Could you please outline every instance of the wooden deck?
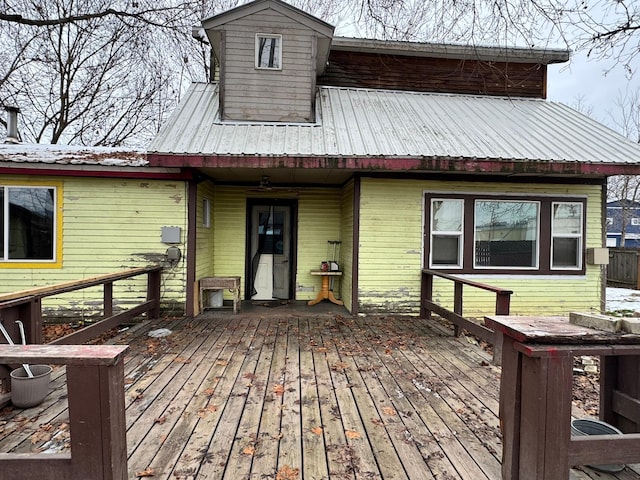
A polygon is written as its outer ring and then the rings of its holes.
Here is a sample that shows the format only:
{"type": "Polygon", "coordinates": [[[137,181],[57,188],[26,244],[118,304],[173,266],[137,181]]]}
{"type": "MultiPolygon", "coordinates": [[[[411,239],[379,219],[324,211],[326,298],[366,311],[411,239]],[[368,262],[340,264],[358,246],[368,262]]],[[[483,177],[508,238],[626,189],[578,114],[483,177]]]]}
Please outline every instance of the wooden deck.
{"type": "MultiPolygon", "coordinates": [[[[209,312],[196,318],[146,322],[128,330],[112,341],[131,345],[125,366],[127,435],[129,478],[262,480],[331,479],[435,479],[500,480],[501,447],[498,414],[499,368],[490,365],[490,356],[464,339],[453,338],[447,327],[411,318],[357,317],[315,313],[319,311],[267,308],[235,315],[209,312]],[[148,332],[167,327],[172,334],[159,338],[148,337],[148,332]]],[[[4,409],[0,416],[0,452],[59,451],[69,447],[63,367],[54,371],[53,391],[41,406],[30,410],[4,409]]],[[[586,468],[573,469],[571,479],[640,479],[630,467],[615,476],[586,468]]]]}

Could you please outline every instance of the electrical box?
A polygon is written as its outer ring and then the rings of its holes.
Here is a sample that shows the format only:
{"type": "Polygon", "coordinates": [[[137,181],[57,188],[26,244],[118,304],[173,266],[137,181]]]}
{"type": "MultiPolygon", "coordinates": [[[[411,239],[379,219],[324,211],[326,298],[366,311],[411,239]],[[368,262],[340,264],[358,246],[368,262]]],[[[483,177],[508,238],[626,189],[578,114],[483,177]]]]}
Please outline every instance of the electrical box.
{"type": "Polygon", "coordinates": [[[177,244],[181,243],[181,227],[175,226],[161,226],[161,241],[166,244],[177,244]]]}
{"type": "Polygon", "coordinates": [[[609,248],[599,247],[601,248],[587,248],[587,263],[593,265],[609,265],[609,248]]]}

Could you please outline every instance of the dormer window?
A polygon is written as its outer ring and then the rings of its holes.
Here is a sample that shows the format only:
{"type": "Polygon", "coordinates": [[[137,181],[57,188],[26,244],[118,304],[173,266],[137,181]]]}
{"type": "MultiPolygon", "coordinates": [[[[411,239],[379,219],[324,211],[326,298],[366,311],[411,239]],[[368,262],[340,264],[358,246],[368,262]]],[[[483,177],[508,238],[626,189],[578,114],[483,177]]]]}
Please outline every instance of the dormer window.
{"type": "Polygon", "coordinates": [[[261,69],[280,70],[282,67],[282,36],[275,34],[266,34],[258,33],[256,36],[256,68],[261,69]]]}

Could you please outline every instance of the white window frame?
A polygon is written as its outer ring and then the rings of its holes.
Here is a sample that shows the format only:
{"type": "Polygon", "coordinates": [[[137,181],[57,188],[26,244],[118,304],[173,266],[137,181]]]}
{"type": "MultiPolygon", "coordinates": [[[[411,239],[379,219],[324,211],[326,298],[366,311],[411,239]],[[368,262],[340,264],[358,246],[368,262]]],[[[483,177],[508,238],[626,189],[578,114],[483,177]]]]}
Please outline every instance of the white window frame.
{"type": "Polygon", "coordinates": [[[256,33],[255,42],[255,68],[261,70],[272,70],[277,71],[282,70],[283,59],[282,56],[282,35],[280,34],[256,33]],[[260,39],[277,39],[277,51],[276,49],[277,66],[268,66],[260,65],[260,39]]]}
{"type": "Polygon", "coordinates": [[[0,226],[3,230],[3,253],[0,257],[0,264],[44,264],[55,263],[59,260],[57,259],[58,251],[58,212],[57,208],[58,202],[58,187],[51,185],[11,185],[0,185],[0,189],[4,191],[3,201],[0,206],[3,210],[3,215],[4,221],[0,226]],[[52,258],[44,259],[9,259],[9,252],[10,233],[9,224],[9,190],[14,189],[53,190],[53,212],[52,251],[52,258]]]}
{"type": "Polygon", "coordinates": [[[583,248],[584,234],[583,230],[584,218],[585,213],[583,204],[578,202],[559,202],[551,202],[551,231],[550,233],[551,237],[550,266],[551,270],[582,270],[583,248]],[[564,204],[571,205],[571,204],[579,206],[580,210],[579,233],[566,233],[560,234],[555,232],[554,211],[556,205],[562,205],[564,204]],[[574,266],[555,266],[553,256],[554,242],[556,238],[577,238],[578,242],[577,247],[577,264],[574,266]]]}
{"type": "Polygon", "coordinates": [[[630,220],[630,225],[633,226],[640,226],[640,217],[632,217],[630,220]]]}
{"type": "Polygon", "coordinates": [[[210,228],[211,224],[211,203],[209,199],[204,197],[202,205],[203,219],[203,220],[202,224],[204,228],[210,228]]]}
{"type": "Polygon", "coordinates": [[[430,268],[447,269],[458,269],[462,268],[464,259],[464,227],[465,223],[464,218],[465,213],[464,208],[464,200],[456,198],[431,198],[430,209],[430,231],[429,240],[430,244],[429,253],[429,264],[430,268]],[[461,227],[460,231],[435,231],[433,223],[434,219],[433,213],[434,211],[433,204],[436,202],[456,202],[460,204],[461,216],[461,227]],[[458,237],[458,262],[455,264],[433,264],[433,256],[434,248],[433,244],[434,236],[443,236],[458,237]]]}

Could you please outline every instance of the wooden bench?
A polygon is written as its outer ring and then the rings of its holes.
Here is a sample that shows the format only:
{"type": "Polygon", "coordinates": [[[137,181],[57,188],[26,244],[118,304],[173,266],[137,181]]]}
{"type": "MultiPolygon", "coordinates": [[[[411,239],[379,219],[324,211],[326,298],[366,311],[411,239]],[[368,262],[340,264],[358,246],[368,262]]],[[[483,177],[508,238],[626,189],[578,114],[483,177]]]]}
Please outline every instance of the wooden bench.
{"type": "Polygon", "coordinates": [[[18,346],[0,345],[0,364],[48,364],[67,365],[66,374],[68,395],[71,454],[14,454],[0,453],[0,477],[18,480],[38,478],[44,480],[68,479],[73,480],[127,480],[127,453],[124,385],[124,356],[129,346],[61,345],[34,345],[18,346]]]}
{"type": "Polygon", "coordinates": [[[234,314],[237,314],[240,309],[240,276],[232,276],[230,277],[205,277],[199,280],[199,289],[200,293],[199,297],[200,305],[200,310],[202,313],[206,307],[204,303],[204,296],[207,291],[216,290],[229,290],[233,295],[233,308],[234,314]]]}

